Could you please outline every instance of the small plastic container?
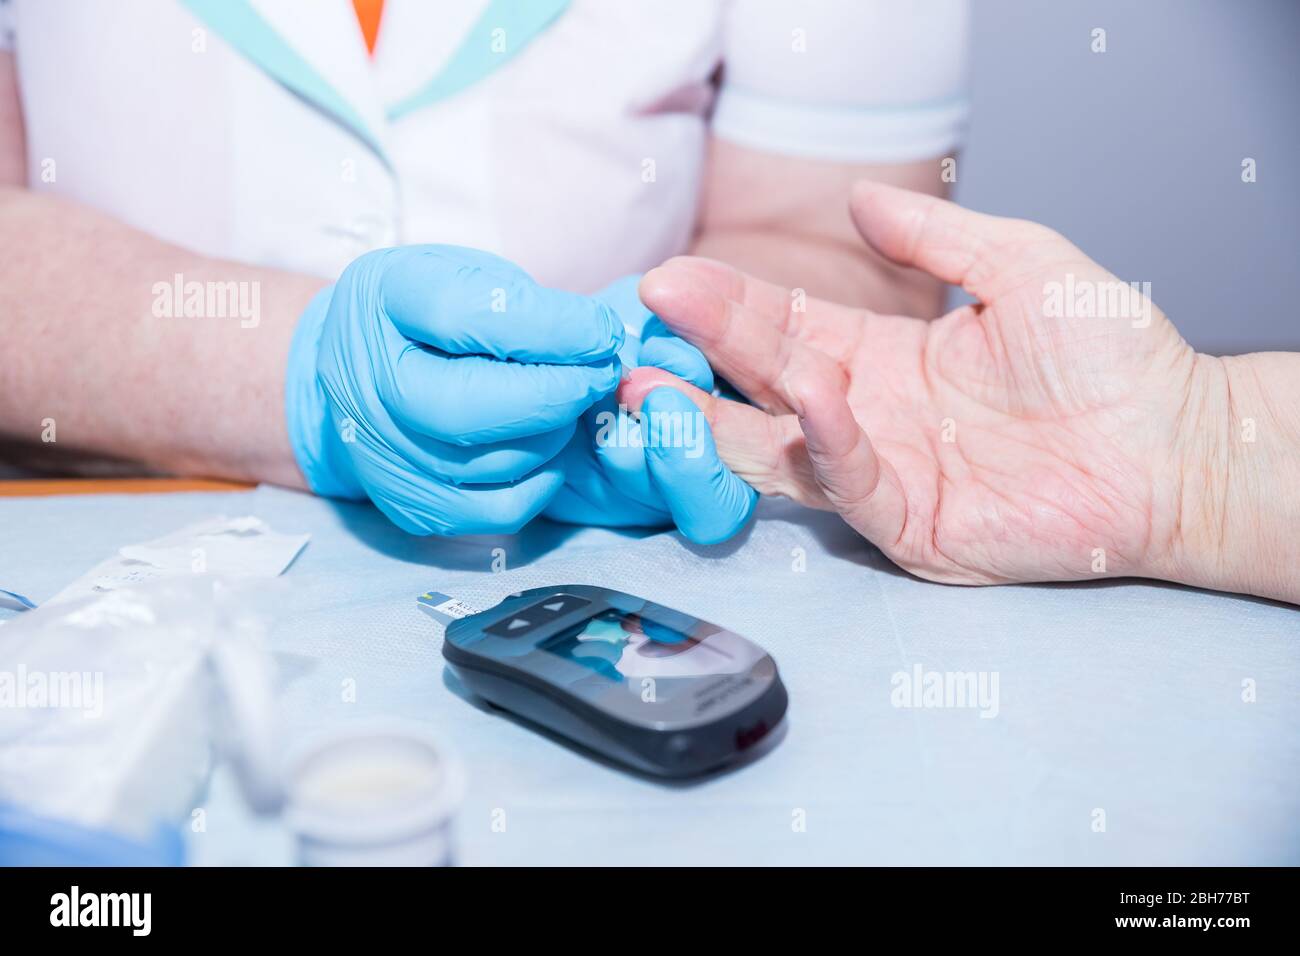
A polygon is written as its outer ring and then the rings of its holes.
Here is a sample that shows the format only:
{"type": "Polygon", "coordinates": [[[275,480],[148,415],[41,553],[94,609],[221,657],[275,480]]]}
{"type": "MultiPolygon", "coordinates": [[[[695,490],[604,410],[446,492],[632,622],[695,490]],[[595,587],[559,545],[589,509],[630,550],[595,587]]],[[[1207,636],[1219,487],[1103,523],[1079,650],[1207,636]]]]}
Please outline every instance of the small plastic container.
{"type": "Polygon", "coordinates": [[[463,795],[463,777],[457,760],[449,755],[424,728],[402,724],[380,724],[345,731],[318,742],[292,763],[285,785],[284,820],[297,839],[299,864],[313,866],[440,866],[453,864],[453,820],[463,795]]]}

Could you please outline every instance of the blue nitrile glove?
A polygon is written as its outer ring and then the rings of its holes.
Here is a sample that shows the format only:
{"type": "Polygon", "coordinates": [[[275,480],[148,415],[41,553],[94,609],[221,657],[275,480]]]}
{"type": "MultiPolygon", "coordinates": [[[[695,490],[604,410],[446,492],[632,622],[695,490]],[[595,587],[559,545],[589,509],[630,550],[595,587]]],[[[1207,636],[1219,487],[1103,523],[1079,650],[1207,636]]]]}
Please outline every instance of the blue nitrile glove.
{"type": "MultiPolygon", "coordinates": [[[[624,527],[657,527],[675,524],[687,539],[704,545],[731,538],[749,521],[757,501],[757,494],[721,462],[706,421],[687,396],[669,388],[656,389],[646,396],[642,412],[691,422],[690,444],[675,448],[670,442],[647,445],[656,430],[645,430],[618,407],[615,396],[603,397],[581,418],[577,432],[563,454],[566,483],[543,513],[548,518],[569,523],[624,527]]],[[[713,372],[698,348],[675,335],[640,302],[636,289],[640,276],[627,276],[593,296],[613,308],[629,333],[619,356],[625,367],[654,365],[668,371],[708,392],[714,388],[713,372]]]]}
{"type": "Polygon", "coordinates": [[[286,383],[286,409],[289,433],[297,462],[313,491],[330,497],[369,498],[399,527],[416,534],[512,533],[541,511],[559,490],[565,477],[559,455],[575,433],[575,422],[597,399],[615,390],[621,372],[617,355],[625,336],[622,323],[608,306],[588,297],[541,287],[517,266],[487,253],[450,246],[424,245],[381,250],[361,256],[311,302],[298,323],[290,352],[286,383]]]}

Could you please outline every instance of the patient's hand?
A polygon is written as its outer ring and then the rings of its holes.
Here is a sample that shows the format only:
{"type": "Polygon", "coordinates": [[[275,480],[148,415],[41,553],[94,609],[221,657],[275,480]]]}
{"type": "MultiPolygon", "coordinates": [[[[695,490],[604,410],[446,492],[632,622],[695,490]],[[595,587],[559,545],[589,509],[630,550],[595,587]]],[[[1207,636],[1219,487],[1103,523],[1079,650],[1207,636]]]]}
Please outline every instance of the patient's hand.
{"type": "Polygon", "coordinates": [[[809,299],[703,259],[677,258],[644,277],[641,297],[672,329],[704,350],[716,370],[753,401],[757,408],[712,398],[656,369],[638,369],[623,386],[622,397],[632,407],[657,384],[669,383],[690,395],[708,414],[723,460],[757,489],[835,511],[900,566],[931,580],[972,584],[1129,574],[1173,578],[1185,543],[1183,481],[1200,482],[1208,415],[1223,418],[1204,379],[1222,374],[1189,347],[1164,315],[1143,297],[1116,299],[1117,280],[1058,234],[1040,225],[977,214],[943,201],[876,184],[861,184],[854,192],[851,212],[866,242],[890,259],[960,285],[979,301],[933,322],[883,315],[809,299]]]}

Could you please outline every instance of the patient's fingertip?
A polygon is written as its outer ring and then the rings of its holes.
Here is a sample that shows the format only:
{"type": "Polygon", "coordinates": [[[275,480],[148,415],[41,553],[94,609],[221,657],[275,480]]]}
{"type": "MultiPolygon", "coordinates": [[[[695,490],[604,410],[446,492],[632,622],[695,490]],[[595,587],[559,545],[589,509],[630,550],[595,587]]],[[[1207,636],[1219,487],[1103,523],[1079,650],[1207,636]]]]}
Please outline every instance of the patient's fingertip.
{"type": "Polygon", "coordinates": [[[658,312],[661,305],[671,302],[680,286],[680,281],[676,278],[677,272],[670,263],[652,269],[645,273],[638,284],[637,292],[642,303],[652,312],[658,312]]]}
{"type": "Polygon", "coordinates": [[[638,369],[630,369],[620,382],[616,394],[618,404],[630,411],[635,412],[641,410],[643,400],[652,385],[646,381],[644,376],[637,375],[638,369]]]}
{"type": "MultiPolygon", "coordinates": [[[[668,371],[654,367],[639,367],[631,370],[620,383],[618,391],[618,402],[632,412],[645,410],[645,402],[650,393],[660,390],[682,394],[678,387],[687,388],[691,387],[668,371]]],[[[689,402],[683,394],[682,398],[689,402]]]]}
{"type": "Polygon", "coordinates": [[[642,409],[649,412],[700,411],[685,390],[693,388],[668,371],[655,368],[646,368],[639,370],[646,373],[642,378],[645,382],[645,391],[642,401],[642,409]]]}

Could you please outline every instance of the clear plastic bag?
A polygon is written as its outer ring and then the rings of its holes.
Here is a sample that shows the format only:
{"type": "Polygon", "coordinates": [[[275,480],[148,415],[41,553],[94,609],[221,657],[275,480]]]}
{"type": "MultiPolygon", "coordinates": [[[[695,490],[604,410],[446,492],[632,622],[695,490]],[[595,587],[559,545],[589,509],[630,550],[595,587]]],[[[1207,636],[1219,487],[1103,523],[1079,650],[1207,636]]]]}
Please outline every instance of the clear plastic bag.
{"type": "Polygon", "coordinates": [[[207,780],[225,711],[219,685],[232,673],[255,710],[270,713],[270,659],[260,644],[266,585],[234,584],[200,574],[123,588],[33,610],[0,627],[0,799],[40,814],[129,835],[143,835],[188,817],[207,780]]]}

